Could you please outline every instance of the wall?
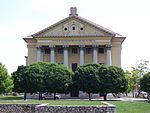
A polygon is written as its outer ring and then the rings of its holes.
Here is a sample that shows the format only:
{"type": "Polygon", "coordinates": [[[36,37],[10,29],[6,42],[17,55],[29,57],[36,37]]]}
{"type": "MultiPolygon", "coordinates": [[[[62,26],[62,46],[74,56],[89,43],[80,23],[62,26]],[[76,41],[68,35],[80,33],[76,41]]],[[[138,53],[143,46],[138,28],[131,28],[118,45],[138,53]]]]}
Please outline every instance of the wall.
{"type": "Polygon", "coordinates": [[[26,104],[0,104],[0,113],[116,113],[116,107],[112,105],[95,106],[52,106],[42,105],[26,104]]]}

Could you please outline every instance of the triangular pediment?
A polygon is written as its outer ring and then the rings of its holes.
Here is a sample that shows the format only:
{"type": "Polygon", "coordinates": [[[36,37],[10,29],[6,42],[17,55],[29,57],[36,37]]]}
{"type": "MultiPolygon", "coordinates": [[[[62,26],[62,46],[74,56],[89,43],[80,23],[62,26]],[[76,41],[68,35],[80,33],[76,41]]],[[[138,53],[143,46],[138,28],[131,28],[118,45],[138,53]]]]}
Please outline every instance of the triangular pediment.
{"type": "Polygon", "coordinates": [[[77,16],[69,16],[69,17],[64,19],[53,25],[40,31],[41,32],[36,33],[33,35],[31,36],[36,37],[52,37],[57,36],[55,37],[60,36],[113,36],[117,34],[118,36],[118,34],[107,29],[103,27],[89,21],[81,17],[77,16]]]}

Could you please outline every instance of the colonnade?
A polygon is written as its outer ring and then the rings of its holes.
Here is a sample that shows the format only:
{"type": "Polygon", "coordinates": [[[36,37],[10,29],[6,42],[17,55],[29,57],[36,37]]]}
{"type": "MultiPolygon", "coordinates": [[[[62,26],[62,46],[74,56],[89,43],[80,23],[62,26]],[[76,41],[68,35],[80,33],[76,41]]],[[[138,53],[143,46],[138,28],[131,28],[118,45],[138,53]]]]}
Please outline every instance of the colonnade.
{"type": "MultiPolygon", "coordinates": [[[[66,66],[70,65],[68,63],[68,56],[69,58],[68,53],[68,51],[69,45],[64,45],[63,48],[64,61],[63,59],[64,62],[62,63],[66,66]]],[[[106,45],[106,63],[107,65],[111,65],[111,45],[106,45]]],[[[94,45],[92,46],[93,48],[93,63],[96,64],[98,63],[98,45],[94,45]]],[[[55,63],[56,62],[55,59],[55,49],[56,47],[51,45],[49,46],[50,52],[50,59],[51,63],[55,63]]],[[[80,50],[79,49],[80,57],[80,65],[83,65],[84,63],[84,51],[85,45],[81,45],[79,46],[80,50]]],[[[42,59],[43,55],[42,50],[41,51],[42,46],[38,46],[37,49],[37,62],[39,62],[43,60],[43,57],[42,59]]]]}

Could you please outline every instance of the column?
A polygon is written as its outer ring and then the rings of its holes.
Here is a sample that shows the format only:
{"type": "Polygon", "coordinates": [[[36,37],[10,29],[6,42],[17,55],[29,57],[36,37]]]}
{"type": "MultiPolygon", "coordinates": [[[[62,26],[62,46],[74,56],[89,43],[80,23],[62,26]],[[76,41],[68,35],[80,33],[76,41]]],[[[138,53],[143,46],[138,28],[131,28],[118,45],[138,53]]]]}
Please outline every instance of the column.
{"type": "Polygon", "coordinates": [[[79,46],[80,48],[80,65],[83,65],[84,63],[84,48],[82,48],[86,46],[85,45],[81,45],[79,46]]]}
{"type": "Polygon", "coordinates": [[[93,45],[93,62],[94,64],[98,64],[98,45],[93,45]]]}
{"type": "Polygon", "coordinates": [[[111,65],[111,45],[106,45],[106,63],[107,65],[111,65]]]}
{"type": "Polygon", "coordinates": [[[37,60],[35,61],[40,62],[41,60],[41,46],[37,46],[37,60]]]}
{"type": "Polygon", "coordinates": [[[55,63],[55,52],[54,49],[55,51],[54,47],[56,46],[52,45],[49,45],[50,51],[50,61],[51,63],[55,63]]]}
{"type": "Polygon", "coordinates": [[[69,45],[65,45],[63,46],[64,48],[64,65],[68,67],[68,49],[69,45]]]}

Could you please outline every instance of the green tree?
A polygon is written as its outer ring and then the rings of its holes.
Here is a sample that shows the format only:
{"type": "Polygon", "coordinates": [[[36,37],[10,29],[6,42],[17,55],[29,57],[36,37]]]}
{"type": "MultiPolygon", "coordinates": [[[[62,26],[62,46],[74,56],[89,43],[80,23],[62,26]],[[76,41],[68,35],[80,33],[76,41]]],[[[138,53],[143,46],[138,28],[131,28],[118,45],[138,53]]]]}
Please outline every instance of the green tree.
{"type": "Polygon", "coordinates": [[[148,65],[149,61],[145,60],[138,60],[136,63],[136,68],[139,72],[139,76],[142,77],[143,77],[144,74],[148,72],[148,65]]]}
{"type": "Polygon", "coordinates": [[[132,89],[132,94],[134,98],[135,96],[134,92],[135,92],[139,91],[139,87],[140,81],[141,76],[139,76],[139,70],[133,67],[131,67],[131,71],[129,72],[131,72],[131,76],[132,76],[131,80],[133,84],[132,89]]]}
{"type": "Polygon", "coordinates": [[[126,92],[126,97],[127,95],[127,94],[131,92],[132,91],[133,92],[135,87],[132,77],[131,73],[129,71],[125,71],[125,74],[124,72],[126,79],[127,77],[128,83],[128,88],[126,92]]]}
{"type": "Polygon", "coordinates": [[[73,73],[72,71],[63,65],[61,64],[48,64],[50,63],[46,64],[44,68],[45,68],[44,75],[45,90],[48,92],[54,93],[54,99],[56,99],[55,97],[56,93],[69,93],[70,89],[69,89],[72,82],[72,77],[71,77],[73,73]]]}
{"type": "Polygon", "coordinates": [[[3,66],[1,62],[0,65],[0,93],[7,93],[11,91],[13,87],[13,83],[11,78],[8,73],[6,67],[5,69],[4,64],[3,66]]]}
{"type": "MultiPolygon", "coordinates": [[[[140,84],[141,90],[142,90],[150,94],[150,72],[148,72],[148,73],[144,75],[142,79],[140,80],[140,84]]],[[[149,97],[149,99],[150,99],[150,98],[149,97]]]]}
{"type": "Polygon", "coordinates": [[[98,92],[98,82],[97,78],[98,80],[97,73],[97,69],[99,65],[95,64],[88,64],[86,65],[85,65],[78,67],[76,71],[75,72],[74,76],[73,77],[73,82],[78,85],[78,89],[84,92],[88,93],[89,97],[89,100],[91,100],[91,93],[95,93],[98,92]]]}
{"type": "Polygon", "coordinates": [[[28,66],[19,66],[16,72],[13,73],[12,76],[14,80],[14,91],[19,92],[25,92],[24,99],[26,99],[26,94],[28,93],[32,93],[39,92],[39,100],[43,99],[42,98],[42,92],[48,91],[49,92],[54,93],[54,100],[55,98],[55,94],[58,93],[65,93],[70,89],[68,89],[70,85],[72,80],[71,79],[72,71],[70,70],[66,67],[62,65],[56,64],[52,64],[43,62],[39,62],[28,66]]]}
{"type": "Polygon", "coordinates": [[[29,66],[25,66],[21,65],[23,66],[19,66],[17,70],[18,71],[13,72],[12,75],[14,85],[14,89],[12,89],[16,92],[17,92],[21,93],[24,92],[24,100],[26,100],[26,94],[30,92],[33,92],[29,89],[33,86],[31,84],[32,82],[30,78],[29,71],[29,66]]]}
{"type": "MultiPolygon", "coordinates": [[[[24,101],[26,98],[26,94],[29,93],[42,92],[45,88],[44,89],[43,74],[44,67],[43,65],[45,64],[41,63],[35,63],[37,64],[33,64],[29,66],[19,66],[17,70],[18,71],[16,71],[12,73],[12,77],[14,82],[14,91],[19,92],[24,92],[24,101]]],[[[41,99],[41,97],[39,94],[39,99],[41,99]]]]}
{"type": "Polygon", "coordinates": [[[128,87],[128,83],[127,79],[124,75],[124,71],[120,68],[115,66],[109,66],[101,65],[98,70],[99,80],[99,91],[104,94],[104,100],[107,100],[107,93],[121,93],[126,92],[126,91],[128,87]]]}

